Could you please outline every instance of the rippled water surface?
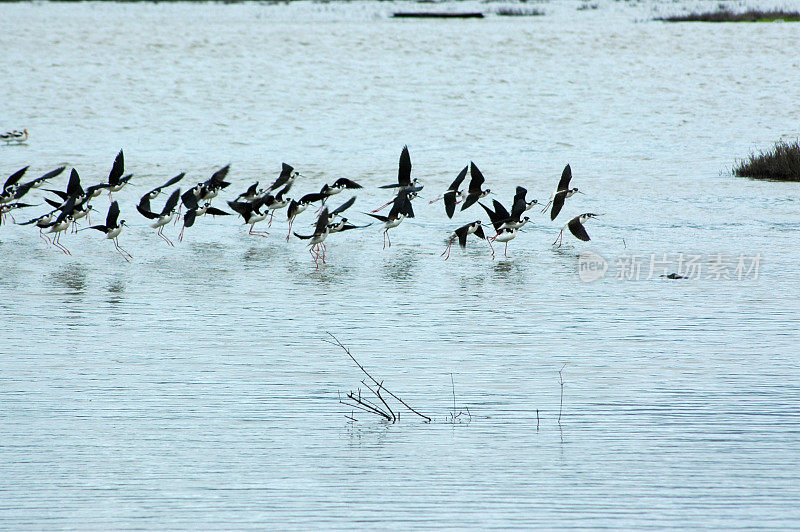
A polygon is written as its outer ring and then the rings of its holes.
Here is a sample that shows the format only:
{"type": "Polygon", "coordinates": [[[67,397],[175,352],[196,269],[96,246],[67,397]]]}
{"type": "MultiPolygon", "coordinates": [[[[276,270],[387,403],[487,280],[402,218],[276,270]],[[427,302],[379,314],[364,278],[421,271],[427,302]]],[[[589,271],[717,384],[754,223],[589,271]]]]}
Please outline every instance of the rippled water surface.
{"type": "MultiPolygon", "coordinates": [[[[29,226],[0,226],[0,529],[213,528],[567,528],[795,528],[800,526],[800,374],[798,356],[800,185],[731,178],[730,166],[751,151],[797,135],[799,24],[663,24],[650,18],[682,11],[688,4],[542,3],[542,17],[488,17],[482,20],[391,20],[391,11],[430,6],[370,2],[351,4],[17,4],[0,6],[0,71],[4,80],[0,130],[28,127],[32,137],[25,146],[0,147],[2,177],[27,164],[32,178],[62,163],[78,168],[85,185],[104,179],[119,148],[135,180],[116,195],[129,226],[119,241],[135,258],[128,265],[95,230],[63,237],[72,257],[47,246],[29,226]],[[254,181],[271,182],[285,160],[302,172],[292,192],[299,196],[343,175],[365,185],[348,217],[359,225],[389,194],[376,186],[393,182],[404,143],[425,189],[415,204],[416,218],[392,230],[392,248],[384,250],[379,225],[328,238],[327,264],[316,268],[301,240],[285,241],[286,216],[276,218],[268,238],[252,237],[234,217],[201,218],[174,249],[165,244],[134,209],[140,195],[179,172],[187,172],[184,189],[229,162],[232,186],[214,202],[219,208],[254,181]],[[445,262],[440,256],[450,230],[485,215],[477,206],[448,221],[440,204],[427,205],[471,159],[482,169],[495,198],[508,205],[517,185],[546,201],[567,161],[583,194],[570,198],[556,223],[534,209],[531,224],[494,261],[477,238],[445,262]],[[323,341],[330,330],[390,389],[435,420],[428,425],[406,411],[394,425],[360,413],[350,423],[337,395],[358,387],[362,375],[342,350],[323,341]],[[729,271],[670,282],[658,275],[679,270],[679,254],[731,261],[729,271]],[[586,227],[593,240],[551,246],[565,220],[584,211],[604,214],[586,227]],[[588,250],[608,260],[606,277],[587,284],[578,275],[578,256],[588,250]],[[471,422],[448,424],[455,392],[458,412],[469,409],[471,422]],[[757,272],[735,275],[738,258],[759,259],[757,272]],[[637,280],[623,278],[632,255],[643,261],[637,280]],[[670,264],[650,272],[652,254],[670,264]]],[[[458,3],[445,8],[494,12],[501,4],[458,3]]],[[[110,200],[95,198],[94,224],[103,218],[110,200]]],[[[299,217],[295,229],[310,233],[313,213],[299,217]]],[[[45,211],[41,206],[15,212],[18,222],[45,211]]]]}

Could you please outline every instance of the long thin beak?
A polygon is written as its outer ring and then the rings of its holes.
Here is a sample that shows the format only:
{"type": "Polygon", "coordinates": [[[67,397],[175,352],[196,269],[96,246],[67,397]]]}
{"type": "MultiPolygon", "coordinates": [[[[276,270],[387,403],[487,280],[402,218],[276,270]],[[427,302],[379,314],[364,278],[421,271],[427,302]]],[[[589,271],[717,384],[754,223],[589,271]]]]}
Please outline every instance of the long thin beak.
{"type": "Polygon", "coordinates": [[[577,192],[585,195],[585,193],[579,190],[577,192]]]}

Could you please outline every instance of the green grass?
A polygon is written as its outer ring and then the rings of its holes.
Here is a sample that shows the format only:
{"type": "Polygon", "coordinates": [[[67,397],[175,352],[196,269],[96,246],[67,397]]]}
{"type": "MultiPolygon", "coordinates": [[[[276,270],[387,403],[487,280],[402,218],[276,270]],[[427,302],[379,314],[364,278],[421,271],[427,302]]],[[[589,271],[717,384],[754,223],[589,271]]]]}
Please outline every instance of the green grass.
{"type": "Polygon", "coordinates": [[[734,167],[733,172],[736,176],[787,181],[800,181],[800,142],[788,143],[780,140],[770,151],[762,151],[757,154],[753,153],[747,159],[740,162],[734,167]]]}
{"type": "Polygon", "coordinates": [[[794,22],[800,21],[800,12],[796,11],[789,11],[776,9],[767,11],[752,9],[742,13],[736,13],[726,8],[722,8],[716,11],[704,12],[695,12],[684,15],[679,15],[654,19],[656,20],[671,22],[769,22],[781,20],[781,21],[794,22]]]}

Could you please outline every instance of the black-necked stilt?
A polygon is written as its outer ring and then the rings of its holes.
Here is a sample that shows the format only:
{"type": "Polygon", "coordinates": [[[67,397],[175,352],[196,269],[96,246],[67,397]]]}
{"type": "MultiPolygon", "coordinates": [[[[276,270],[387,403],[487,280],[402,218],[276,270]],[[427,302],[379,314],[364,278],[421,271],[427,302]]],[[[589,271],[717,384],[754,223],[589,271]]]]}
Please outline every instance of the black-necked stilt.
{"type": "Polygon", "coordinates": [[[250,202],[255,201],[259,197],[265,194],[266,191],[258,188],[259,183],[260,182],[256,181],[244,192],[240,194],[234,201],[245,202],[250,202]]]}
{"type": "Polygon", "coordinates": [[[318,263],[321,251],[323,264],[325,261],[325,252],[326,248],[324,242],[330,231],[329,226],[329,216],[327,207],[324,207],[317,220],[313,235],[302,235],[294,233],[297,237],[303,240],[309,240],[309,251],[314,259],[315,264],[318,268],[318,263]]]}
{"type": "Polygon", "coordinates": [[[529,201],[526,201],[527,189],[521,186],[517,186],[512,206],[512,215],[516,212],[524,212],[530,210],[534,205],[538,204],[538,199],[533,199],[529,201]]]}
{"type": "Polygon", "coordinates": [[[52,222],[44,227],[49,229],[48,234],[52,234],[54,235],[51,243],[66,254],[71,255],[71,253],[64,245],[60,243],[60,237],[62,233],[68,229],[72,220],[72,213],[75,203],[75,198],[69,198],[60,210],[61,211],[58,217],[52,222]]]}
{"type": "Polygon", "coordinates": [[[80,177],[77,171],[73,168],[71,171],[66,191],[62,191],[51,189],[45,189],[46,191],[57,195],[62,201],[61,206],[67,205],[66,202],[71,198],[78,202],[82,201],[86,196],[86,194],[80,183],[80,177]]]}
{"type": "Polygon", "coordinates": [[[225,179],[230,169],[230,165],[226,165],[212,174],[210,178],[204,182],[197,184],[200,186],[200,190],[195,193],[199,201],[204,201],[212,199],[217,196],[220,190],[224,189],[232,183],[225,181],[225,179]]]}
{"type": "Polygon", "coordinates": [[[412,166],[409,151],[407,145],[403,147],[399,161],[397,183],[379,186],[379,188],[396,188],[403,189],[415,187],[417,183],[416,177],[412,182],[411,175],[412,166]]]}
{"type": "Polygon", "coordinates": [[[270,215],[268,226],[270,227],[276,210],[282,209],[288,206],[292,200],[287,195],[292,186],[291,182],[281,188],[279,192],[273,196],[272,194],[268,193],[263,197],[263,205],[270,215]]]}
{"type": "MultiPolygon", "coordinates": [[[[482,228],[482,224],[480,220],[467,224],[456,229],[449,237],[446,249],[440,256],[444,256],[446,254],[445,260],[449,260],[452,243],[457,239],[461,248],[465,249],[468,235],[474,234],[480,238],[488,241],[482,228]]],[[[492,244],[489,242],[490,248],[492,244]]]]}
{"type": "Polygon", "coordinates": [[[11,211],[22,208],[30,207],[35,205],[19,202],[13,202],[11,203],[0,203],[0,226],[7,215],[11,217],[13,223],[17,223],[11,211]]]}
{"type": "Polygon", "coordinates": [[[180,173],[163,184],[153,189],[147,193],[142,197],[142,200],[146,198],[148,201],[156,198],[160,193],[163,189],[173,185],[181,180],[185,175],[184,171],[180,173]]]}
{"type": "Polygon", "coordinates": [[[394,200],[392,208],[387,216],[384,216],[371,213],[364,213],[384,222],[384,229],[383,233],[384,237],[383,248],[385,250],[387,239],[389,247],[391,247],[391,240],[388,233],[389,229],[396,227],[407,217],[412,219],[414,216],[413,209],[409,197],[409,193],[418,191],[419,187],[407,188],[399,190],[394,200]]]}
{"type": "Polygon", "coordinates": [[[157,234],[166,242],[171,246],[175,244],[163,234],[163,229],[175,216],[180,195],[180,188],[176,188],[167,200],[160,214],[156,214],[150,210],[149,199],[143,197],[136,209],[144,216],[154,222],[149,226],[158,229],[157,234]]]}
{"type": "Polygon", "coordinates": [[[22,130],[18,130],[8,131],[4,133],[0,134],[0,141],[5,142],[7,146],[12,143],[21,144],[25,143],[28,140],[29,136],[27,128],[23,128],[22,130]]]}
{"type": "MultiPolygon", "coordinates": [[[[493,200],[494,211],[483,204],[479,203],[489,216],[496,232],[495,236],[488,240],[491,242],[497,241],[505,243],[504,256],[508,257],[507,252],[508,242],[516,237],[519,229],[529,221],[529,217],[514,219],[502,205],[499,201],[493,200]]],[[[492,256],[494,259],[495,253],[494,248],[492,246],[492,256]]]]}
{"type": "Polygon", "coordinates": [[[130,174],[123,176],[124,170],[124,159],[123,150],[121,149],[117,155],[108,176],[108,180],[109,198],[111,193],[120,191],[124,185],[128,183],[134,174],[130,174]]]}
{"type": "Polygon", "coordinates": [[[557,188],[552,197],[542,211],[545,212],[552,203],[551,216],[551,220],[555,220],[562,208],[566,199],[579,192],[578,188],[569,189],[569,184],[572,177],[571,167],[568,163],[562,172],[557,188]]]}
{"type": "Polygon", "coordinates": [[[197,218],[206,214],[214,216],[225,216],[231,214],[211,206],[211,202],[204,202],[202,205],[198,203],[196,196],[188,191],[181,196],[183,205],[187,208],[183,216],[183,225],[179,235],[179,241],[182,241],[183,236],[185,229],[192,226],[197,218]]]}
{"type": "Polygon", "coordinates": [[[15,197],[18,188],[17,184],[21,178],[29,168],[29,166],[27,166],[18,170],[9,176],[4,184],[2,191],[0,193],[0,203],[7,203],[12,201],[15,197]]]}
{"type": "Polygon", "coordinates": [[[485,179],[483,175],[476,165],[471,160],[470,165],[470,169],[471,179],[468,188],[467,194],[463,202],[461,210],[462,211],[468,208],[479,200],[484,198],[492,192],[488,188],[484,190],[482,188],[485,179]]]}
{"type": "Polygon", "coordinates": [[[448,190],[438,198],[429,201],[429,204],[436,203],[439,199],[443,199],[446,213],[448,218],[452,218],[455,210],[455,206],[460,202],[459,198],[462,198],[464,195],[463,191],[459,188],[464,180],[468,170],[468,166],[465,166],[448,188],[448,190]]]}
{"type": "Polygon", "coordinates": [[[330,185],[325,184],[319,192],[326,197],[338,194],[345,189],[359,189],[363,188],[361,185],[347,178],[339,178],[330,185]]]}
{"type": "Polygon", "coordinates": [[[296,172],[292,166],[284,162],[282,165],[282,169],[279,177],[265,190],[268,192],[275,190],[289,184],[293,183],[295,179],[302,175],[298,172],[296,172]]]}
{"type": "Polygon", "coordinates": [[[294,200],[290,201],[287,211],[287,219],[289,223],[289,230],[286,239],[288,241],[292,233],[291,229],[292,229],[293,222],[296,216],[306,210],[310,204],[319,201],[323,201],[327,198],[324,194],[318,193],[311,193],[303,196],[298,200],[294,200]]]}
{"type": "Polygon", "coordinates": [[[97,225],[89,227],[88,229],[94,229],[104,233],[106,239],[112,240],[116,250],[121,254],[126,261],[130,262],[132,255],[121,247],[118,242],[118,238],[125,224],[125,220],[118,221],[120,211],[119,206],[117,201],[113,201],[110,206],[104,225],[97,225]]]}
{"type": "Polygon", "coordinates": [[[340,219],[332,222],[328,224],[329,234],[341,232],[348,230],[364,228],[369,227],[371,224],[361,226],[357,226],[349,223],[348,219],[342,216],[340,219]]]}
{"type": "Polygon", "coordinates": [[[266,211],[264,213],[260,212],[260,209],[263,205],[263,198],[259,198],[253,202],[241,202],[229,201],[228,205],[244,219],[244,223],[250,225],[249,235],[252,235],[265,237],[270,234],[266,231],[254,231],[254,225],[257,223],[266,219],[268,215],[266,211]]]}
{"type": "Polygon", "coordinates": [[[20,225],[28,225],[35,224],[39,231],[40,237],[44,239],[49,244],[51,243],[50,239],[45,234],[43,230],[46,228],[50,227],[50,225],[53,221],[53,215],[57,212],[59,212],[59,209],[55,209],[47,213],[42,215],[36,218],[17,224],[20,225]]]}
{"type": "Polygon", "coordinates": [[[600,215],[593,213],[585,213],[571,219],[561,230],[557,239],[553,242],[554,247],[557,243],[559,248],[562,245],[564,229],[568,229],[577,238],[582,241],[589,241],[590,237],[586,231],[584,224],[590,219],[598,217],[600,215]]]}
{"type": "MultiPolygon", "coordinates": [[[[14,194],[14,199],[20,199],[32,189],[34,188],[38,188],[44,183],[50,179],[59,175],[65,170],[66,166],[62,166],[46,173],[39,177],[21,184],[16,187],[16,191],[14,194]]],[[[3,198],[0,194],[0,203],[3,203],[3,198]]]]}

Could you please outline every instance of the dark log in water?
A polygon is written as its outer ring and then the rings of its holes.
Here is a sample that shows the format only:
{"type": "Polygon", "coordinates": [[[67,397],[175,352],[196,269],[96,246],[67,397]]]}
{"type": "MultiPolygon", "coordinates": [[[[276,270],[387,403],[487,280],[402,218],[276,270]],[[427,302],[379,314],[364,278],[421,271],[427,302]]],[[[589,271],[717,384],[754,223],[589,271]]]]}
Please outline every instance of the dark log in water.
{"type": "Polygon", "coordinates": [[[393,15],[394,18],[483,18],[484,16],[482,12],[395,12],[393,15]]]}

